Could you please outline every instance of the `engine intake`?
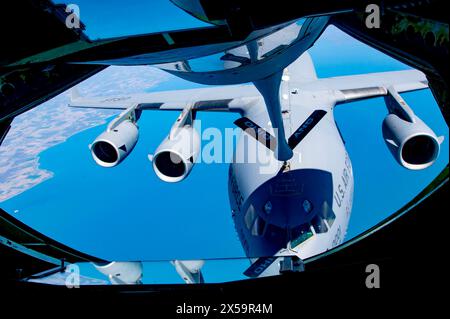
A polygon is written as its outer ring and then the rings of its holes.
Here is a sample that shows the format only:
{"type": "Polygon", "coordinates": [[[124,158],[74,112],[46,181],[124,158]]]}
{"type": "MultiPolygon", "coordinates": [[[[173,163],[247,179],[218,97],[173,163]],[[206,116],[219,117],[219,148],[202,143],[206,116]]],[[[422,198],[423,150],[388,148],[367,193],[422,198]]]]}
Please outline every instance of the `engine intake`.
{"type": "Polygon", "coordinates": [[[200,151],[200,137],[197,131],[190,125],[187,125],[180,128],[178,128],[174,134],[169,134],[158,147],[153,158],[153,167],[156,174],[160,179],[166,182],[178,182],[186,178],[192,169],[200,151]]]}
{"type": "Polygon", "coordinates": [[[438,157],[440,150],[440,140],[432,130],[419,118],[415,115],[412,122],[405,120],[394,114],[388,114],[384,120],[382,126],[383,137],[388,147],[396,160],[404,167],[413,170],[417,170],[424,169],[432,165],[438,157]]]}
{"type": "Polygon", "coordinates": [[[111,130],[108,130],[99,135],[91,145],[91,153],[96,163],[101,166],[106,167],[113,167],[120,163],[132,150],[137,142],[139,133],[137,125],[127,119],[111,130]]]}

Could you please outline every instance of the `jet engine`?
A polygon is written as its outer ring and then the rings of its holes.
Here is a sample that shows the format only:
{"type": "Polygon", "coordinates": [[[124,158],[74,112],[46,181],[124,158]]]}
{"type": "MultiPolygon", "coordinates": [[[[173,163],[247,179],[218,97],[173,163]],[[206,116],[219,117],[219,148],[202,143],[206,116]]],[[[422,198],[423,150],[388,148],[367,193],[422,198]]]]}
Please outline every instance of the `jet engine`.
{"type": "Polygon", "coordinates": [[[141,283],[143,272],[143,266],[141,262],[116,262],[114,261],[109,263],[101,264],[94,263],[95,268],[103,274],[108,277],[112,284],[137,284],[141,283]]]}
{"type": "Polygon", "coordinates": [[[438,157],[443,137],[438,138],[434,132],[418,117],[393,87],[388,87],[385,102],[389,113],[385,118],[382,125],[382,134],[387,146],[399,164],[406,168],[413,170],[417,170],[424,169],[432,165],[438,157]]]}
{"type": "Polygon", "coordinates": [[[136,124],[129,120],[125,120],[113,128],[107,130],[97,137],[90,147],[92,156],[97,164],[104,167],[112,167],[118,164],[131,152],[138,140],[138,128],[136,124]]]}
{"type": "Polygon", "coordinates": [[[197,131],[190,125],[186,125],[184,126],[175,128],[162,142],[157,149],[153,157],[153,168],[157,176],[162,180],[166,182],[178,182],[186,178],[192,169],[195,162],[200,151],[200,137],[197,131]]]}
{"type": "Polygon", "coordinates": [[[434,163],[439,154],[441,140],[421,119],[414,115],[413,120],[409,121],[404,119],[393,113],[387,115],[383,122],[382,127],[383,138],[394,157],[403,167],[413,170],[425,169],[434,163]]]}
{"type": "Polygon", "coordinates": [[[200,283],[204,283],[204,279],[201,270],[205,262],[202,260],[194,260],[186,261],[174,260],[172,262],[177,272],[185,282],[189,284],[200,283]]]}

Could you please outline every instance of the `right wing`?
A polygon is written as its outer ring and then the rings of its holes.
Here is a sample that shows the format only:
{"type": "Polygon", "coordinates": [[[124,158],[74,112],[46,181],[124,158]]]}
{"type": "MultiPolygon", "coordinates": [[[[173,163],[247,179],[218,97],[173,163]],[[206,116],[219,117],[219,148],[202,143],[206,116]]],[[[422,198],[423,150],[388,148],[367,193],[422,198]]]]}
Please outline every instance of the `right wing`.
{"type": "Polygon", "coordinates": [[[343,76],[320,79],[309,84],[306,88],[313,90],[332,90],[336,95],[336,103],[341,103],[381,96],[387,96],[389,90],[393,90],[399,93],[404,92],[424,89],[428,89],[428,82],[425,75],[421,72],[416,70],[399,71],[374,73],[347,76],[343,76]]]}
{"type": "Polygon", "coordinates": [[[177,110],[181,111],[187,107],[192,107],[192,110],[201,111],[221,111],[242,112],[262,97],[253,85],[234,85],[232,86],[222,86],[182,90],[168,91],[127,95],[111,97],[81,97],[75,88],[71,90],[71,100],[69,104],[70,107],[85,108],[110,109],[115,109],[122,110],[134,107],[138,110],[177,110]]]}

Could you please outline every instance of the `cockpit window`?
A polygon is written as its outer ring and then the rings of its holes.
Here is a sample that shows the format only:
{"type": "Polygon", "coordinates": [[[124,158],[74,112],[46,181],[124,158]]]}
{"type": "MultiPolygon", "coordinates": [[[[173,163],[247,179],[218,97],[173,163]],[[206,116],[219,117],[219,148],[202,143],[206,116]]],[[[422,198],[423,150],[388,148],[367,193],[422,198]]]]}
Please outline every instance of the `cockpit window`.
{"type": "Polygon", "coordinates": [[[332,209],[328,204],[326,201],[325,201],[322,206],[321,213],[322,218],[326,220],[330,228],[332,226],[336,217],[332,209]]]}
{"type": "Polygon", "coordinates": [[[292,240],[291,241],[291,247],[293,248],[299,245],[314,235],[311,229],[311,225],[308,223],[306,223],[292,229],[291,236],[292,240]]]}
{"type": "Polygon", "coordinates": [[[247,227],[249,230],[251,229],[254,222],[256,213],[254,208],[253,205],[250,204],[250,206],[248,208],[244,218],[245,219],[245,223],[247,227]]]}
{"type": "Polygon", "coordinates": [[[258,216],[255,221],[254,223],[251,231],[252,235],[257,236],[262,236],[264,233],[264,231],[266,223],[262,218],[258,216]]]}
{"type": "Polygon", "coordinates": [[[313,205],[312,204],[309,200],[306,199],[304,200],[302,205],[305,212],[309,214],[310,213],[311,213],[313,209],[313,205]]]}
{"type": "Polygon", "coordinates": [[[328,231],[328,229],[325,222],[324,223],[324,219],[320,218],[322,217],[317,215],[312,219],[311,223],[316,233],[324,233],[328,231]]]}
{"type": "Polygon", "coordinates": [[[283,240],[286,238],[286,230],[284,229],[269,223],[266,228],[265,233],[266,237],[267,237],[274,241],[283,240]]]}

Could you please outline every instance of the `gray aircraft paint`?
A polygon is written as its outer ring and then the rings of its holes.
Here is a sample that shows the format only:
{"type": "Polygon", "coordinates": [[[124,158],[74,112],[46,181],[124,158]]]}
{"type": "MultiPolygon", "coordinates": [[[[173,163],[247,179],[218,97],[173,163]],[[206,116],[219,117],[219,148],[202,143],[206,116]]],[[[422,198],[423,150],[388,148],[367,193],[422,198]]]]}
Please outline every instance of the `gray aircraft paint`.
{"type": "MultiPolygon", "coordinates": [[[[281,83],[280,98],[282,102],[283,119],[286,136],[291,136],[314,111],[323,110],[327,113],[293,150],[295,155],[287,162],[289,168],[281,173],[283,163],[275,159],[272,152],[255,144],[259,142],[253,138],[241,137],[236,148],[235,158],[243,158],[249,156],[246,152],[257,150],[259,158],[268,157],[261,162],[247,163],[235,162],[230,165],[229,184],[230,203],[237,232],[248,257],[272,256],[279,254],[294,253],[303,259],[332,248],[341,243],[346,232],[351,212],[354,186],[351,162],[335,122],[333,112],[336,101],[327,94],[320,94],[316,91],[302,90],[305,84],[316,79],[313,64],[308,54],[305,54],[285,70],[286,80],[281,83]],[[291,247],[291,240],[281,240],[275,236],[276,240],[270,238],[270,225],[274,222],[272,216],[286,217],[286,223],[275,222],[276,226],[285,230],[303,223],[311,222],[317,211],[321,209],[325,202],[330,206],[335,216],[335,220],[325,233],[317,233],[295,247],[291,247]],[[245,223],[245,215],[250,205],[266,223],[263,236],[252,235],[245,223]],[[309,200],[313,206],[312,214],[305,212],[302,206],[303,200],[309,200]],[[265,214],[264,205],[267,201],[272,201],[272,210],[270,214],[265,214]],[[283,188],[283,182],[287,185],[277,193],[276,189],[283,188]],[[290,205],[280,205],[284,202],[290,205]],[[295,76],[301,74],[300,78],[295,76]]],[[[263,104],[256,103],[243,114],[273,135],[273,131],[263,104]]],[[[263,273],[270,273],[279,265],[275,263],[263,273]]]]}

